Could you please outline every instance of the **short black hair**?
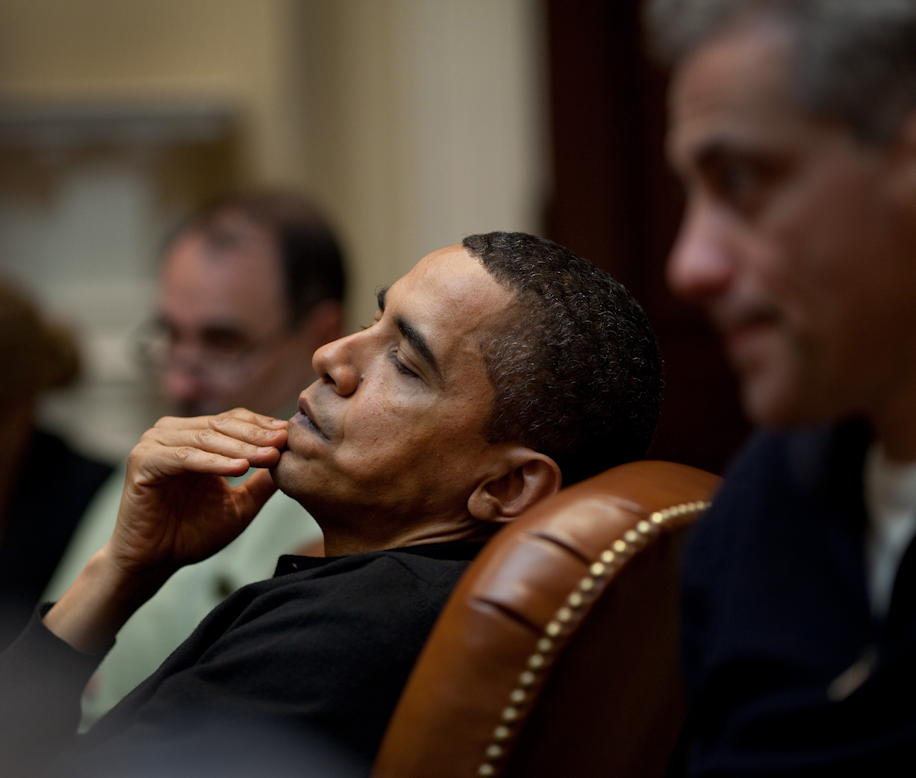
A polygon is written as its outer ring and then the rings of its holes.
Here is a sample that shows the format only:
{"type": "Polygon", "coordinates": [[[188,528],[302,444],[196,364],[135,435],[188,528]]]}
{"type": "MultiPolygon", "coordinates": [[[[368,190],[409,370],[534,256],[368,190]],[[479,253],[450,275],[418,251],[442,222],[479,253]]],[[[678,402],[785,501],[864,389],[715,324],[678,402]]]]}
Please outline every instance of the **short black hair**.
{"type": "Polygon", "coordinates": [[[342,301],[346,293],[347,277],[343,249],[334,231],[315,205],[299,194],[281,189],[258,189],[227,194],[206,203],[183,220],[170,235],[165,245],[166,249],[180,236],[190,233],[198,233],[215,248],[232,248],[235,239],[226,224],[226,216],[238,214],[266,232],[276,243],[283,276],[283,286],[289,308],[290,327],[299,324],[315,305],[325,300],[342,301]]]}
{"type": "Polygon", "coordinates": [[[499,283],[513,292],[515,299],[498,332],[481,347],[496,398],[484,433],[490,442],[519,442],[552,457],[560,467],[567,485],[618,464],[644,457],[657,425],[663,390],[661,359],[655,336],[641,307],[625,287],[607,273],[550,240],[519,232],[493,232],[468,236],[461,243],[499,283]]]}

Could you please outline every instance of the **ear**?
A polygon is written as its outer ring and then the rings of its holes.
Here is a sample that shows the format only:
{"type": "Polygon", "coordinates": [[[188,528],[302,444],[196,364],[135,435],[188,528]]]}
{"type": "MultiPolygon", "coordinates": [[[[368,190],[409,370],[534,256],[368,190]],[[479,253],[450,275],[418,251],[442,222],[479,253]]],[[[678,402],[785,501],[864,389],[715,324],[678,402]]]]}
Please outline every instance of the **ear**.
{"type": "Polygon", "coordinates": [[[512,446],[504,452],[500,460],[500,472],[480,482],[468,499],[468,512],[476,519],[485,521],[508,522],[539,501],[559,491],[563,483],[560,468],[551,457],[522,446],[512,446]]]}

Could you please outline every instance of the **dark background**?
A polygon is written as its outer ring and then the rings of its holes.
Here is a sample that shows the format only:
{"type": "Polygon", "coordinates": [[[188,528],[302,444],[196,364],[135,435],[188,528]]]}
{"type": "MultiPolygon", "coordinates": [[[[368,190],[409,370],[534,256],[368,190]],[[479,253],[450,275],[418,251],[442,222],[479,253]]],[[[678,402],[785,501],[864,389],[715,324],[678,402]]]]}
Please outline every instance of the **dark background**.
{"type": "Polygon", "coordinates": [[[547,24],[551,155],[554,189],[545,209],[545,234],[604,268],[630,288],[643,305],[657,333],[664,360],[667,386],[661,422],[650,457],[680,461],[720,473],[750,429],[739,405],[736,385],[716,337],[699,313],[674,298],[665,285],[665,257],[673,242],[683,205],[680,186],[668,168],[664,155],[666,75],[648,59],[643,42],[638,0],[544,0],[547,24]]]}

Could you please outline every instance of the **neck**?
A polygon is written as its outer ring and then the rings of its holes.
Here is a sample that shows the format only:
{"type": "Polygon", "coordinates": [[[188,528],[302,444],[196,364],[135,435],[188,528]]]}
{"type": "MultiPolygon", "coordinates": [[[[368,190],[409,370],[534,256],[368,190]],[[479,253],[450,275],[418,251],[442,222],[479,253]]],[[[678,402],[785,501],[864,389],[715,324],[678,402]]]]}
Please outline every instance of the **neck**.
{"type": "Polygon", "coordinates": [[[912,386],[908,385],[893,398],[885,402],[873,417],[874,430],[888,459],[900,462],[916,462],[916,378],[912,386]]]}
{"type": "Polygon", "coordinates": [[[343,556],[363,552],[447,542],[486,542],[501,525],[468,518],[467,523],[461,524],[426,524],[421,526],[408,528],[382,537],[367,537],[364,531],[353,533],[343,530],[322,526],[325,540],[325,555],[330,556],[343,556]]]}

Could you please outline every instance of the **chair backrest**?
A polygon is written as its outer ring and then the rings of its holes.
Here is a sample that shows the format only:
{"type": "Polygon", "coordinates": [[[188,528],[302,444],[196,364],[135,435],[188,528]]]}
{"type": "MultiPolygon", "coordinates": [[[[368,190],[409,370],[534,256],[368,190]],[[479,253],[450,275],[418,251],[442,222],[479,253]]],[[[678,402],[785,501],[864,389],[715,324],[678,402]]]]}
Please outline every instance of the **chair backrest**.
{"type": "Polygon", "coordinates": [[[373,770],[373,778],[473,778],[483,776],[529,778],[594,775],[651,777],[664,775],[683,721],[684,704],[678,659],[678,560],[685,533],[717,486],[719,477],[684,465],[657,461],[643,461],[620,466],[559,492],[504,528],[492,539],[459,582],[426,643],[394,713],[373,770]]]}

